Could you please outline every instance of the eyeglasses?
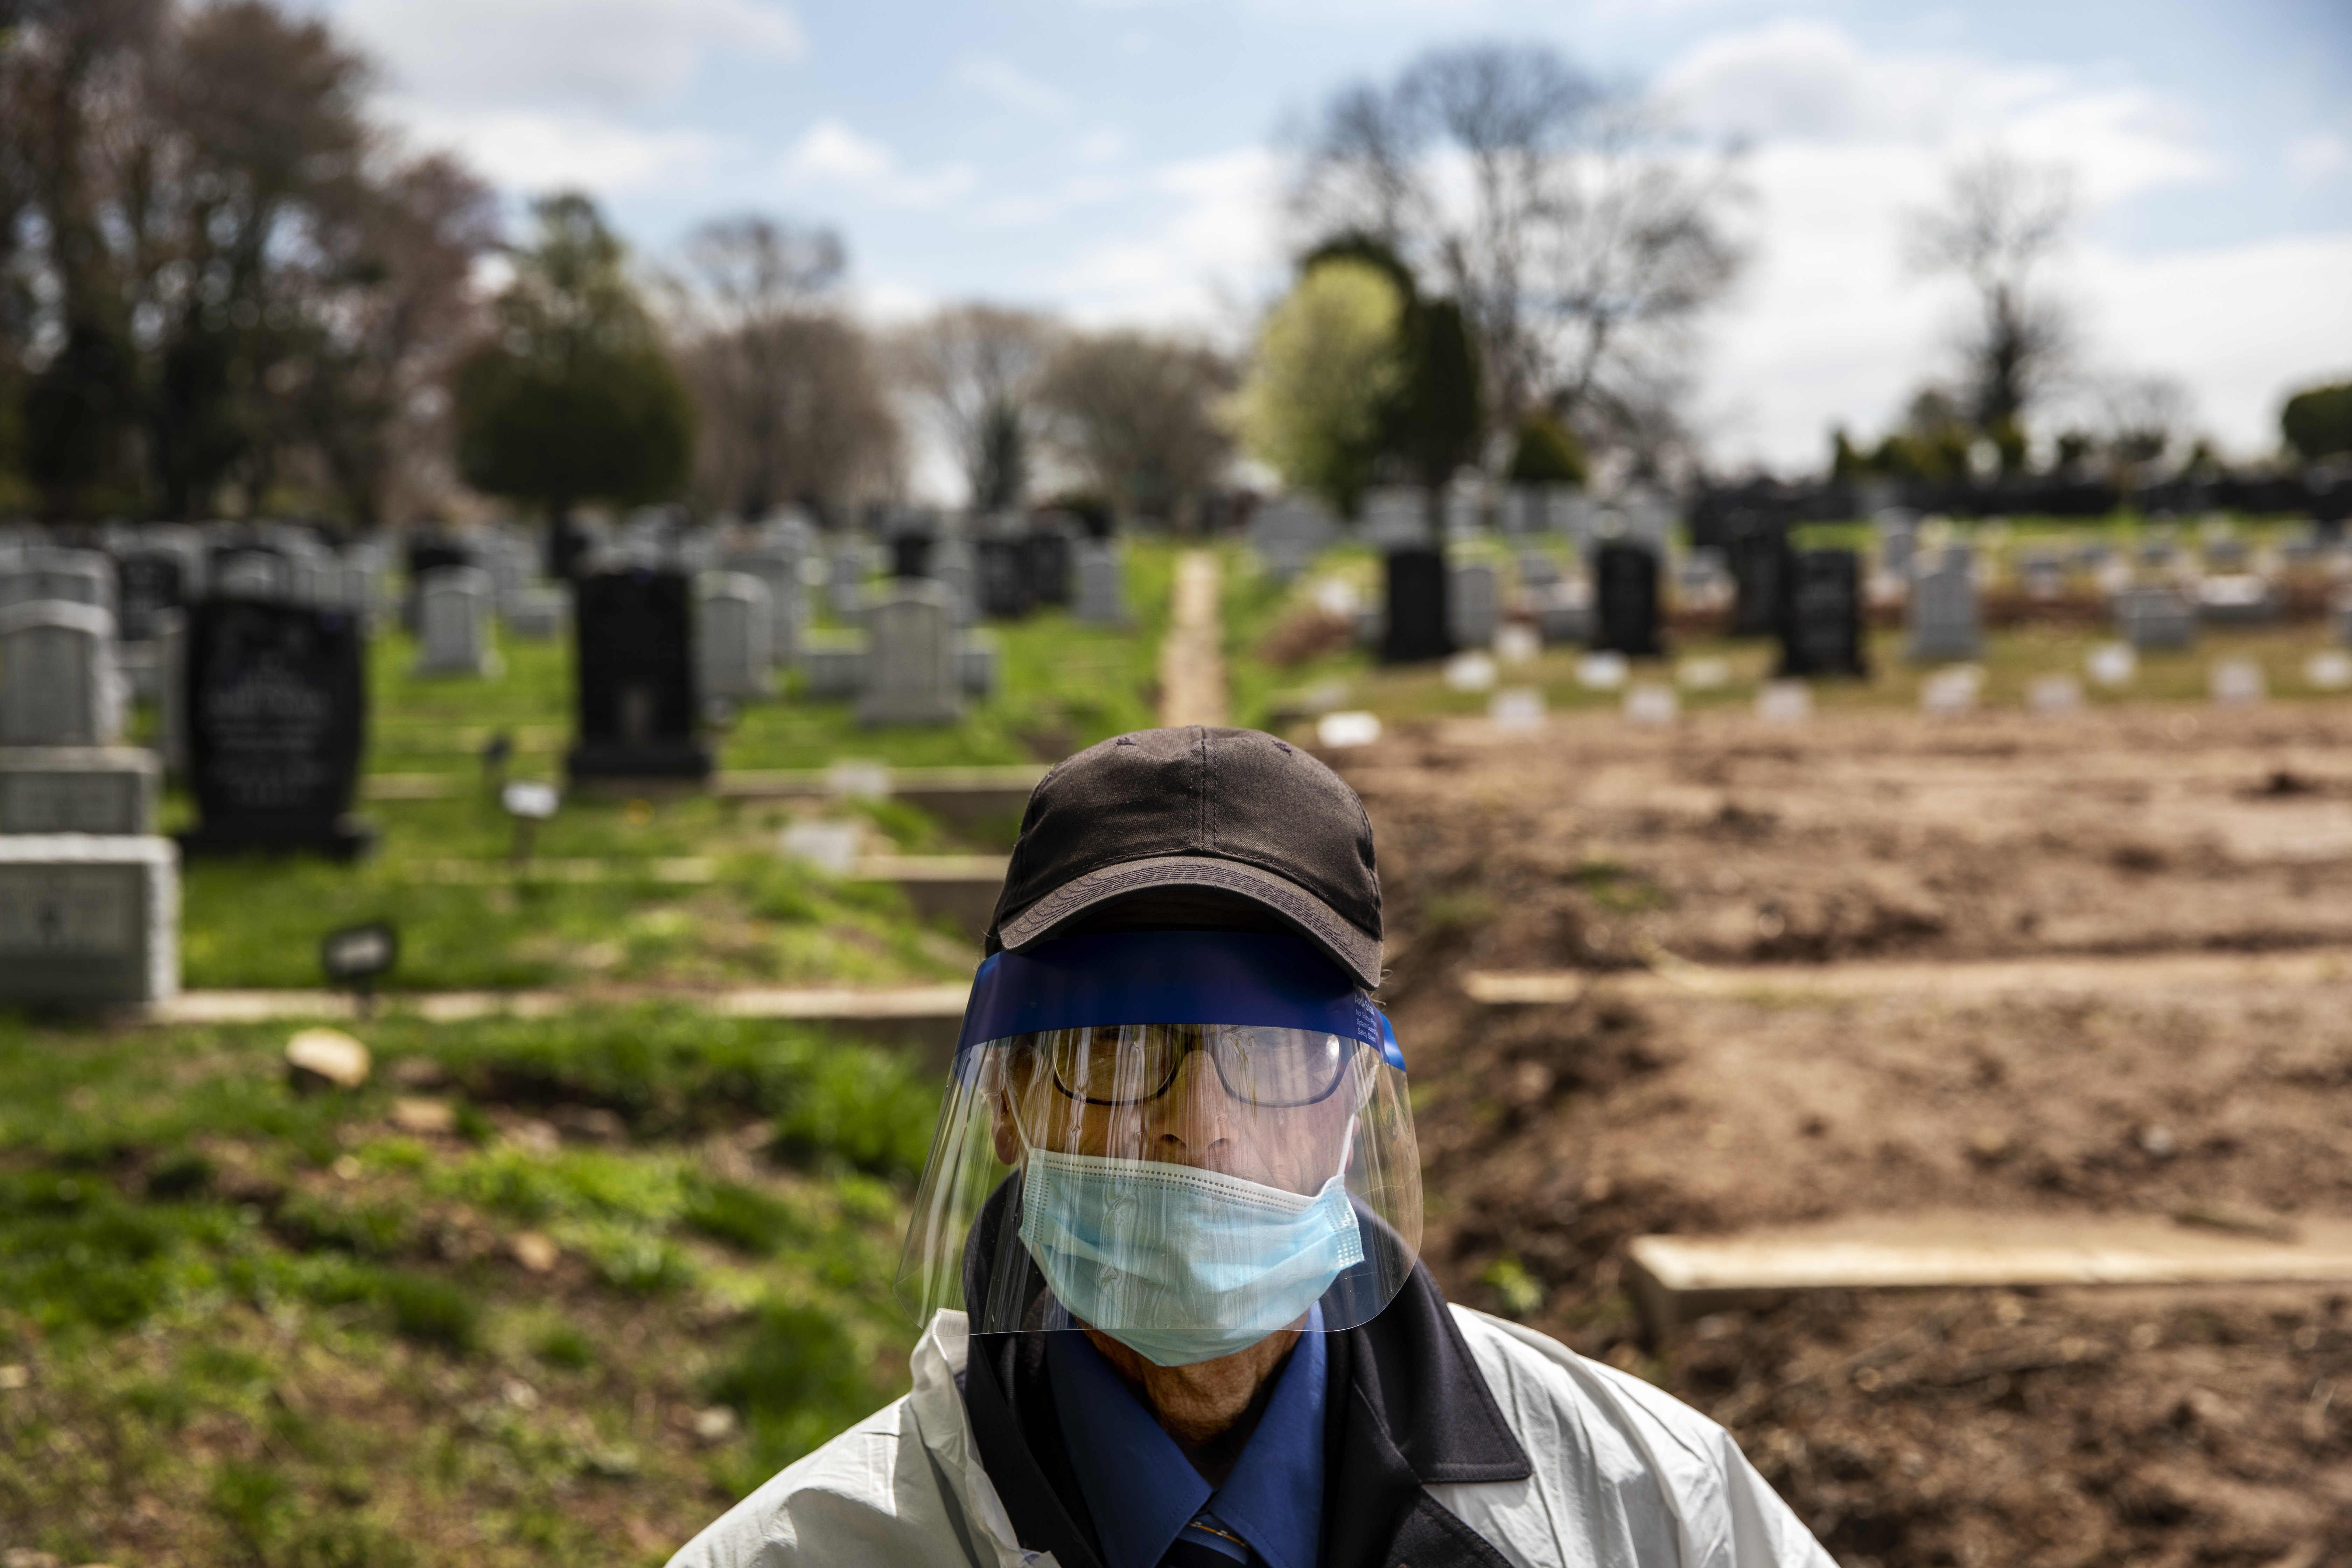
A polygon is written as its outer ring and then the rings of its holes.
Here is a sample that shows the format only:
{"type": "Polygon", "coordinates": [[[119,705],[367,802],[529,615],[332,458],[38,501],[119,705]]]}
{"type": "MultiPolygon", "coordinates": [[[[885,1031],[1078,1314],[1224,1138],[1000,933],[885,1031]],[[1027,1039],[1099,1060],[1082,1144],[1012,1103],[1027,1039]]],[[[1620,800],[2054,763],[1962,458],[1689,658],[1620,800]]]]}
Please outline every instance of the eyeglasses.
{"type": "Polygon", "coordinates": [[[1226,1094],[1244,1104],[1268,1109],[1294,1108],[1319,1102],[1339,1088],[1357,1042],[1316,1031],[1228,1025],[1134,1025],[1046,1031],[1028,1037],[1029,1047],[1048,1067],[1055,1088],[1066,1097],[1097,1105],[1135,1105],[1158,1098],[1171,1087],[1185,1056],[1197,1049],[1209,1054],[1226,1094]]]}

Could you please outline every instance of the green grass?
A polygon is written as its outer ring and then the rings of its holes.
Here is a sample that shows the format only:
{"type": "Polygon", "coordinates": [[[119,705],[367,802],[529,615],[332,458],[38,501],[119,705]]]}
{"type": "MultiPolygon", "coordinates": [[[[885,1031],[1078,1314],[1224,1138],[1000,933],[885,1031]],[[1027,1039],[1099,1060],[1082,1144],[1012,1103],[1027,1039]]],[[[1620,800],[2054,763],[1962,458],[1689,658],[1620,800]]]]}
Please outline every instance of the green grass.
{"type": "Polygon", "coordinates": [[[0,1021],[0,1366],[17,1369],[0,1384],[0,1541],[79,1562],[146,1560],[165,1546],[188,1563],[655,1563],[757,1481],[902,1388],[913,1330],[889,1293],[908,1186],[937,1104],[930,1073],[898,1057],[790,1029],[641,1007],[439,1026],[394,1017],[358,1026],[378,1058],[374,1080],[356,1092],[294,1093],[279,1068],[285,1026],[114,1030],[0,1021]],[[391,1123],[395,1098],[424,1091],[466,1102],[478,1137],[414,1137],[391,1123]],[[551,1145],[530,1126],[570,1104],[614,1110],[619,1140],[551,1145]],[[544,1275],[516,1261],[525,1231],[548,1237],[561,1257],[544,1275]],[[733,1408],[734,1426],[696,1434],[710,1405],[733,1408]]]}

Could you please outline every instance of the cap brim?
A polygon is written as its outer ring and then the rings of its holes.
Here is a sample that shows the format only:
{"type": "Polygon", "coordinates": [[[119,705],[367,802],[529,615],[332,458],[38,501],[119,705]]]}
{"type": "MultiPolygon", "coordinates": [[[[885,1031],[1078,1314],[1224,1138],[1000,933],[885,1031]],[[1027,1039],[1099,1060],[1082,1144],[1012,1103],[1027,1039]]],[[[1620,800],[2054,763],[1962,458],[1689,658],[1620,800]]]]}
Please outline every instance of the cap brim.
{"type": "Polygon", "coordinates": [[[1045,939],[1072,917],[1110,900],[1150,889],[1181,886],[1218,889],[1244,897],[1275,913],[1325,950],[1368,989],[1376,989],[1381,981],[1382,942],[1360,931],[1329,907],[1287,879],[1242,862],[1205,857],[1171,856],[1121,862],[1081,876],[1065,883],[998,927],[998,940],[1005,949],[1018,951],[1045,939]]]}

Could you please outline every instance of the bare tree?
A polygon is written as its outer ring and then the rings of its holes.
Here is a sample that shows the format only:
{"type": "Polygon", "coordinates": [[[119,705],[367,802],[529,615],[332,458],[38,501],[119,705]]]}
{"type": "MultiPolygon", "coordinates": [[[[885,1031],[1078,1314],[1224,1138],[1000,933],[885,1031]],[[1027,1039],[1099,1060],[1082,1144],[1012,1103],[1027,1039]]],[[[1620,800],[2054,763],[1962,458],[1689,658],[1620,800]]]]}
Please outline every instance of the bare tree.
{"type": "Polygon", "coordinates": [[[1507,437],[1531,408],[1542,404],[1607,437],[1609,429],[1654,425],[1658,407],[1647,393],[1673,380],[1672,367],[1687,348],[1689,324],[1734,279],[1742,258],[1725,220],[1738,189],[1730,162],[1683,148],[1637,103],[1600,87],[1548,47],[1488,44],[1424,54],[1388,87],[1355,83],[1334,96],[1301,145],[1290,196],[1291,224],[1307,244],[1348,232],[1371,235],[1460,301],[1476,339],[1493,432],[1507,437]]]}
{"type": "Polygon", "coordinates": [[[1231,458],[1231,441],[1216,410],[1235,384],[1231,364],[1208,349],[1122,330],[1074,339],[1056,353],[1041,378],[1036,399],[1048,416],[1047,432],[1051,445],[1122,513],[1188,527],[1231,458]]]}
{"type": "Polygon", "coordinates": [[[2073,212],[2071,178],[2061,167],[2031,163],[1997,150],[1952,169],[1943,205],[1912,216],[1908,259],[1920,271],[1958,273],[1976,293],[1976,318],[1958,341],[1969,415],[1979,429],[2021,452],[2016,437],[2030,408],[2050,390],[2063,368],[2072,337],[2069,317],[2059,301],[2037,287],[2035,273],[2063,244],[2073,212]]]}
{"type": "Polygon", "coordinates": [[[1030,479],[1034,407],[1038,381],[1062,336],[1053,321],[1037,313],[971,302],[944,309],[899,334],[894,353],[899,379],[915,393],[959,457],[971,491],[971,505],[981,510],[993,510],[1019,505],[1030,479]]]}

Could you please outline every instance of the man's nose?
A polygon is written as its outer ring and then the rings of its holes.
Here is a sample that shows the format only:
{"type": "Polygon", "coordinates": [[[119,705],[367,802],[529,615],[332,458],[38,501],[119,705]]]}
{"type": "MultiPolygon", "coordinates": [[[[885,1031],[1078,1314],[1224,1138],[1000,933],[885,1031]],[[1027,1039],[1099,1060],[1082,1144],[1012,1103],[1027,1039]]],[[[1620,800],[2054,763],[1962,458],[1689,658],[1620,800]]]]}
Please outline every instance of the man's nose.
{"type": "Polygon", "coordinates": [[[1164,1110],[1153,1140],[1160,1157],[1205,1169],[1223,1170],[1232,1152],[1234,1105],[1207,1050],[1188,1051],[1180,1063],[1175,1078],[1160,1102],[1164,1110]]]}

